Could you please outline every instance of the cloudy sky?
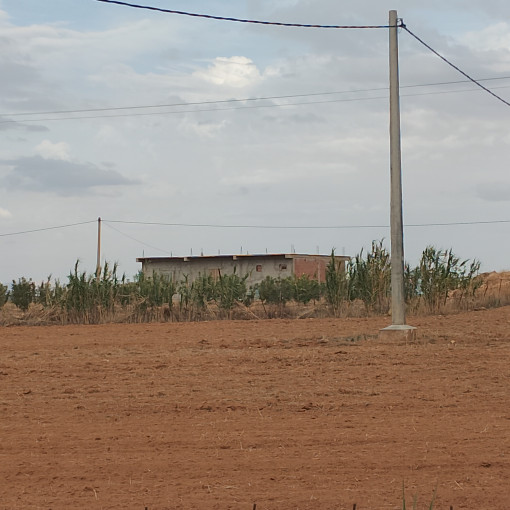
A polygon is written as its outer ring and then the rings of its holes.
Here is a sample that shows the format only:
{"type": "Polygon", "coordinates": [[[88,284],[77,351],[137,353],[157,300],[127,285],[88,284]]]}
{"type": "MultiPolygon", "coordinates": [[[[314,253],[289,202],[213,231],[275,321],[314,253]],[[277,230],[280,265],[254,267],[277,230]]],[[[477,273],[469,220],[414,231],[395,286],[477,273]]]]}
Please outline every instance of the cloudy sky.
{"type": "MultiPolygon", "coordinates": [[[[388,30],[301,29],[226,22],[141,10],[89,0],[0,0],[0,281],[7,283],[24,275],[39,281],[50,274],[63,280],[78,258],[85,271],[95,271],[98,216],[103,218],[102,238],[103,260],[117,262],[130,278],[139,268],[136,257],[149,256],[282,252],[355,254],[377,239],[389,239],[388,30]]],[[[472,84],[403,31],[399,34],[405,238],[406,259],[415,264],[426,245],[452,249],[463,258],[479,258],[484,271],[510,269],[510,144],[510,108],[472,84]],[[415,226],[436,223],[472,223],[467,225],[415,226]]],[[[339,2],[335,0],[147,0],[146,5],[221,16],[297,23],[387,25],[389,9],[396,9],[408,28],[466,72],[510,101],[510,3],[506,0],[452,0],[448,2],[411,0],[339,2]]]]}

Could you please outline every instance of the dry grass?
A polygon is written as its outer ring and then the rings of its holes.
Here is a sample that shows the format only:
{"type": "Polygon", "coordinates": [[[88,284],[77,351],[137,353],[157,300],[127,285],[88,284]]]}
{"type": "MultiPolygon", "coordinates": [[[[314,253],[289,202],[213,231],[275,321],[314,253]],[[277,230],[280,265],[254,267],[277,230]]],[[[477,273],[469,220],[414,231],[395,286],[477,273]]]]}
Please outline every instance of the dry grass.
{"type": "MultiPolygon", "coordinates": [[[[230,319],[239,320],[282,318],[295,319],[332,317],[332,311],[325,301],[306,304],[290,302],[283,306],[262,304],[259,300],[248,306],[238,302],[228,315],[216,303],[209,303],[197,313],[191,315],[174,303],[172,307],[167,304],[145,308],[136,303],[116,307],[112,310],[98,310],[99,323],[179,322],[230,319]]],[[[510,305],[510,272],[480,274],[481,284],[473,295],[466,295],[459,291],[453,291],[444,304],[437,309],[435,313],[447,315],[470,310],[486,309],[510,305]]],[[[44,307],[40,304],[31,304],[26,312],[9,302],[0,309],[0,326],[27,325],[43,325],[77,323],[83,322],[79,317],[72,317],[72,313],[59,307],[44,307]]],[[[363,317],[379,314],[368,311],[362,300],[344,301],[336,315],[340,317],[363,317]]],[[[408,306],[408,314],[414,316],[423,316],[432,314],[422,300],[417,299],[408,306]]]]}

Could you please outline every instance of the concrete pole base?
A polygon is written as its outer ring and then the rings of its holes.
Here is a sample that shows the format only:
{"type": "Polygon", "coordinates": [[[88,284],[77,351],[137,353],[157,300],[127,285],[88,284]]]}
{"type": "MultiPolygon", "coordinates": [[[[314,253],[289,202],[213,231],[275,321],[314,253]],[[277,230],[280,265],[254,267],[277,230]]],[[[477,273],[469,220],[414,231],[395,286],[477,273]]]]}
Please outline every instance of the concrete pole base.
{"type": "Polygon", "coordinates": [[[402,341],[407,343],[411,343],[416,341],[416,328],[408,325],[391,325],[385,328],[384,328],[379,331],[379,339],[381,340],[402,341]]]}

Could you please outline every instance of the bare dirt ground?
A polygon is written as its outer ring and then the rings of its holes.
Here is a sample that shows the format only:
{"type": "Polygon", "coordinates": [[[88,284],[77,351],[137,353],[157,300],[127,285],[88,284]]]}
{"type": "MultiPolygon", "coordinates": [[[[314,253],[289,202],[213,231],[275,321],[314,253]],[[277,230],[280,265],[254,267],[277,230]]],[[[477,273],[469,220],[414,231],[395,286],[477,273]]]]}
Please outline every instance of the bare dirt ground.
{"type": "Polygon", "coordinates": [[[419,328],[416,344],[379,341],[377,331],[390,323],[388,318],[280,320],[137,325],[16,327],[0,328],[0,509],[247,509],[336,509],[380,510],[402,508],[402,486],[404,481],[410,508],[414,493],[418,496],[418,508],[428,508],[437,485],[436,509],[508,510],[510,506],[510,307],[449,316],[411,318],[409,322],[419,328]]]}

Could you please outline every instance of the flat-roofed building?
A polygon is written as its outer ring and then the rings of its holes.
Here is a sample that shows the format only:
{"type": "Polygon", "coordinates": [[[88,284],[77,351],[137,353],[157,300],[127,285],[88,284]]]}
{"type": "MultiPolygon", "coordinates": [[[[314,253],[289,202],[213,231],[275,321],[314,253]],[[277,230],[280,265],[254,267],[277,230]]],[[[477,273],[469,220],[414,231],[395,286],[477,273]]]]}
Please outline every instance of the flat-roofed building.
{"type": "MultiPolygon", "coordinates": [[[[240,276],[249,275],[246,284],[250,286],[260,282],[268,276],[273,278],[294,276],[299,277],[305,275],[320,282],[325,282],[327,265],[331,262],[331,255],[319,255],[297,254],[259,254],[199,256],[177,257],[148,257],[136,258],[142,265],[142,272],[148,277],[152,276],[154,272],[178,282],[187,276],[190,282],[200,276],[210,275],[216,278],[220,276],[235,273],[240,276]]],[[[345,263],[350,258],[346,256],[334,256],[335,260],[341,269],[345,269],[345,263]]]]}

